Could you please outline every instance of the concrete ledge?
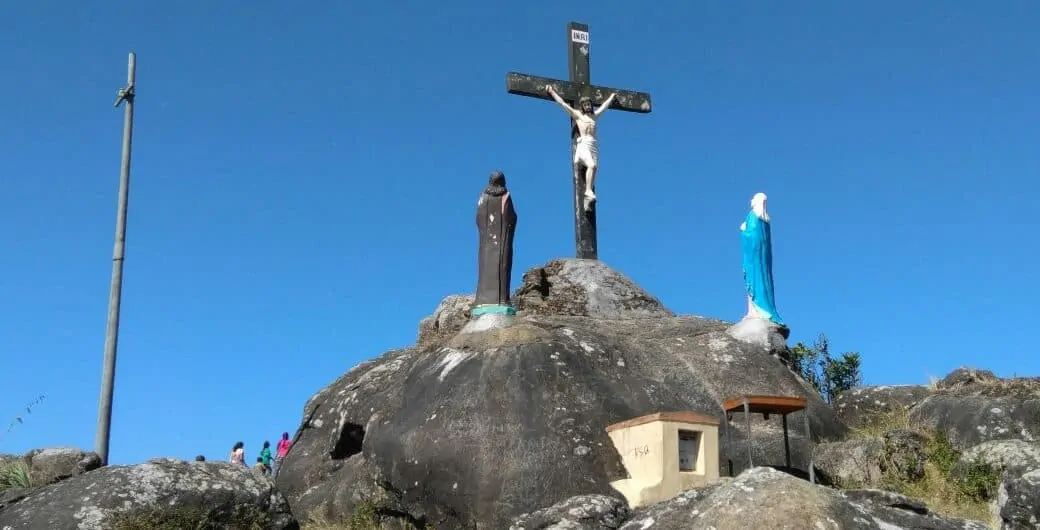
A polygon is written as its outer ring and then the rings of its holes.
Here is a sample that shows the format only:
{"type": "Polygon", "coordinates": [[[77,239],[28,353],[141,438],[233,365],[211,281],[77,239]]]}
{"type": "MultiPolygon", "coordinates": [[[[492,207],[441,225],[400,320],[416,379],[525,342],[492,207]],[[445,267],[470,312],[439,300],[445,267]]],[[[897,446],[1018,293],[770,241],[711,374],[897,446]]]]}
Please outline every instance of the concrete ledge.
{"type": "Polygon", "coordinates": [[[608,433],[613,431],[637,426],[656,421],[696,424],[713,425],[719,425],[720,421],[715,418],[699,413],[688,411],[682,411],[678,412],[663,412],[650,414],[610,425],[605,429],[608,433]]]}

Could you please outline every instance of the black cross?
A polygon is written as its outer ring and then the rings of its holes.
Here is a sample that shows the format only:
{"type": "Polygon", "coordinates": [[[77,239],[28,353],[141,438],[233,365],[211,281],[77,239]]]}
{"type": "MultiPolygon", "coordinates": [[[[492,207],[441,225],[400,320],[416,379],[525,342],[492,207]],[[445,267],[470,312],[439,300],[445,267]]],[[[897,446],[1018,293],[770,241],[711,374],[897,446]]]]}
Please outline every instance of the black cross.
{"type": "MultiPolygon", "coordinates": [[[[551,83],[559,95],[575,107],[580,97],[589,97],[594,106],[599,106],[612,92],[617,95],[610,109],[649,114],[651,110],[651,99],[648,93],[608,88],[590,84],[589,39],[588,25],[571,21],[567,27],[569,82],[560,80],[512,72],[507,74],[506,84],[508,93],[553,101],[545,87],[551,83]]],[[[598,259],[595,202],[586,210],[584,201],[585,173],[583,166],[574,177],[574,200],[576,253],[578,259],[598,259]]],[[[572,158],[578,132],[573,120],[571,120],[572,158]]]]}

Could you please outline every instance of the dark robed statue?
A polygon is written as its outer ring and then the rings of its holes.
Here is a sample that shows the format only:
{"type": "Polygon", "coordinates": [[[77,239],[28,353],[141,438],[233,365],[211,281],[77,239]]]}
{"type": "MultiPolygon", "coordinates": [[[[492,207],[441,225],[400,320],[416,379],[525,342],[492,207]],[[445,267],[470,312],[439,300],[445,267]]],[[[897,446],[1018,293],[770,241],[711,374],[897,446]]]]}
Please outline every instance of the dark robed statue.
{"type": "Polygon", "coordinates": [[[472,316],[491,313],[506,314],[514,314],[515,310],[510,304],[510,288],[513,253],[513,241],[517,217],[510,194],[506,187],[505,176],[501,171],[495,171],[489,178],[489,183],[479,197],[476,214],[476,223],[479,231],[478,280],[474,307],[471,312],[472,316]]]}

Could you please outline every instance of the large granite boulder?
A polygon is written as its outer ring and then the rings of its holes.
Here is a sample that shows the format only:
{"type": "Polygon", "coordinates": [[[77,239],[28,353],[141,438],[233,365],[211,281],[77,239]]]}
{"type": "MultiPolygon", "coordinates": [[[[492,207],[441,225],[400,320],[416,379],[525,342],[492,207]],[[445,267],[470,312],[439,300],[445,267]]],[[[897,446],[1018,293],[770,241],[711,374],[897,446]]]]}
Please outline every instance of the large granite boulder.
{"type": "Polygon", "coordinates": [[[894,415],[906,414],[908,410],[923,400],[932,393],[926,385],[882,385],[855,388],[841,393],[833,402],[832,406],[839,419],[852,428],[859,428],[875,426],[886,421],[894,415]]]}
{"type": "Polygon", "coordinates": [[[913,424],[929,430],[936,430],[946,433],[952,446],[960,451],[987,441],[1020,439],[1027,441],[1040,441],[1040,378],[1018,378],[1000,379],[988,371],[965,368],[959,368],[940,381],[932,394],[913,407],[910,413],[910,419],[913,424]]]}
{"type": "Polygon", "coordinates": [[[614,271],[599,260],[552,260],[544,266],[531,269],[524,274],[523,283],[514,296],[518,309],[529,314],[582,316],[605,319],[655,317],[666,317],[675,316],[657,298],[646,292],[628,278],[614,271]]]}
{"type": "Polygon", "coordinates": [[[885,456],[883,439],[878,438],[865,438],[822,443],[816,446],[814,462],[817,476],[821,483],[842,487],[861,487],[878,484],[883,480],[883,472],[881,465],[885,456]]]}
{"type": "Polygon", "coordinates": [[[999,440],[987,441],[963,451],[954,469],[966,468],[974,464],[984,464],[990,466],[1003,473],[1020,475],[1031,470],[1040,469],[1040,442],[1029,442],[1016,439],[1014,440],[999,440]]]}
{"type": "Polygon", "coordinates": [[[0,510],[26,497],[36,489],[101,467],[101,458],[95,453],[69,447],[57,447],[31,450],[22,455],[0,455],[0,510]]]}
{"type": "Polygon", "coordinates": [[[995,510],[1002,529],[1040,529],[1040,443],[1017,440],[994,440],[981,443],[963,452],[958,463],[954,466],[953,473],[959,480],[986,488],[987,498],[995,497],[995,510]],[[989,491],[989,480],[994,471],[1001,475],[994,492],[989,491]]]}
{"type": "Polygon", "coordinates": [[[463,327],[469,318],[469,311],[476,298],[472,295],[452,295],[443,299],[433,313],[420,321],[417,343],[419,347],[439,341],[443,341],[451,337],[463,327]]]}
{"type": "Polygon", "coordinates": [[[595,494],[591,495],[580,495],[567,499],[547,508],[517,517],[509,528],[511,530],[529,530],[557,528],[617,529],[630,516],[631,512],[626,502],[619,497],[595,494]]]}
{"type": "MultiPolygon", "coordinates": [[[[529,271],[515,297],[520,311],[511,324],[474,333],[461,333],[467,307],[450,297],[424,325],[420,345],[388,352],[357,366],[308,400],[292,449],[278,473],[277,483],[301,519],[316,514],[332,519],[348,517],[359,505],[376,506],[379,513],[411,526],[506,528],[515,517],[581,494],[617,496],[608,483],[628,476],[604,428],[613,423],[660,411],[695,411],[723,419],[722,400],[744,394],[805,396],[809,421],[816,437],[838,438],[845,432],[829,408],[767,349],[727,336],[728,322],[675,315],[629,279],[597,261],[559,260],[529,271]]],[[[757,465],[784,464],[780,418],[753,420],[751,452],[757,465]]],[[[722,459],[735,461],[737,472],[748,460],[743,428],[731,429],[732,443],[721,440],[722,459]]],[[[791,428],[793,464],[805,469],[809,454],[800,428],[791,428]]],[[[803,411],[791,416],[791,426],[803,426],[803,411]]]]}
{"type": "Polygon", "coordinates": [[[616,525],[616,511],[597,507],[610,506],[608,501],[597,499],[595,503],[588,502],[586,496],[568,499],[551,508],[517,518],[510,530],[530,530],[554,528],[640,530],[814,530],[818,529],[851,530],[986,530],[985,524],[967,520],[939,517],[932,513],[921,503],[897,494],[876,490],[856,490],[841,492],[809,483],[773,469],[757,467],[743,472],[735,480],[724,480],[704,488],[688,490],[669,500],[636,510],[622,524],[616,525]],[[585,519],[578,521],[573,513],[580,513],[585,519]],[[538,525],[529,525],[527,521],[536,521],[538,525]]]}
{"type": "Polygon", "coordinates": [[[927,440],[919,433],[906,429],[897,429],[876,437],[869,437],[819,444],[816,448],[814,461],[818,476],[823,483],[845,487],[871,487],[881,485],[886,479],[909,482],[920,480],[924,476],[927,440]]]}
{"type": "Polygon", "coordinates": [[[21,465],[25,467],[34,485],[41,486],[51,484],[101,467],[101,459],[96,453],[83,451],[77,448],[67,447],[53,447],[55,448],[33,449],[21,456],[9,455],[0,455],[0,466],[21,465]]]}
{"type": "Polygon", "coordinates": [[[1007,477],[1002,481],[999,491],[997,505],[999,512],[1001,530],[1013,530],[1040,529],[1040,469],[1036,469],[1015,477],[1007,477]]]}
{"type": "Polygon", "coordinates": [[[272,480],[242,466],[213,462],[190,462],[168,459],[157,459],[142,464],[127,466],[109,466],[75,476],[35,490],[0,509],[0,529],[105,530],[116,528],[160,528],[299,529],[298,524],[285,500],[277,491],[272,480]]]}

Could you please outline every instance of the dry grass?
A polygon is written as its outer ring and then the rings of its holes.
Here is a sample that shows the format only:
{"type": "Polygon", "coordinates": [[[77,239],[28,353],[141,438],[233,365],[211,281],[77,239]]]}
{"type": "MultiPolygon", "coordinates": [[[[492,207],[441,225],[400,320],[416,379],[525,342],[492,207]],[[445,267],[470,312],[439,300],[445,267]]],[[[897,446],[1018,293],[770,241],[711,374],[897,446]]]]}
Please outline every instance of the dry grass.
{"type": "Polygon", "coordinates": [[[117,514],[109,523],[108,527],[117,530],[262,530],[270,526],[269,516],[263,511],[253,506],[241,505],[235,507],[229,521],[215,521],[205,513],[197,509],[168,506],[154,507],[117,514]]]}
{"type": "Polygon", "coordinates": [[[29,489],[37,485],[28,466],[21,460],[15,460],[13,461],[0,463],[0,492],[10,489],[29,489]]]}
{"type": "Polygon", "coordinates": [[[996,521],[991,511],[989,500],[983,491],[991,492],[1000,479],[999,471],[980,463],[970,467],[968,480],[954,478],[950,472],[960,457],[960,453],[951,447],[944,434],[929,431],[911,422],[908,409],[879,416],[872,424],[851,430],[848,440],[879,438],[894,430],[906,429],[921,434],[927,441],[925,450],[924,477],[916,481],[906,481],[887,474],[882,479],[882,484],[874,485],[923,501],[933,512],[944,516],[970,519],[995,525],[996,521]]]}
{"type": "Polygon", "coordinates": [[[849,435],[846,439],[850,440],[863,439],[879,438],[892,431],[902,429],[908,429],[921,433],[921,429],[911,426],[908,408],[879,415],[869,424],[851,429],[849,435]]]}
{"type": "MultiPolygon", "coordinates": [[[[380,530],[386,528],[398,529],[413,528],[422,522],[405,521],[390,514],[382,503],[377,501],[367,500],[357,504],[352,515],[344,521],[336,521],[319,514],[320,510],[316,510],[306,522],[302,522],[301,530],[380,530]]],[[[431,523],[425,523],[425,530],[434,530],[435,526],[431,523]]]]}
{"type": "Polygon", "coordinates": [[[302,524],[302,530],[379,530],[381,527],[378,513],[379,505],[373,502],[363,502],[358,504],[353,515],[347,520],[340,522],[333,521],[322,515],[312,515],[309,520],[302,524]]]}
{"type": "Polygon", "coordinates": [[[962,486],[954,480],[935,463],[930,461],[925,461],[925,476],[920,481],[909,483],[892,483],[897,492],[910,497],[920,499],[933,511],[938,514],[951,517],[959,517],[984,522],[996,528],[996,522],[990,508],[989,502],[969,497],[963,493],[962,486]]]}
{"type": "Polygon", "coordinates": [[[376,523],[365,526],[359,526],[348,523],[340,523],[332,522],[324,518],[312,518],[301,525],[301,530],[379,530],[380,526],[376,523]]]}
{"type": "Polygon", "coordinates": [[[939,389],[939,384],[942,379],[936,376],[928,375],[928,381],[927,386],[928,390],[933,391],[933,392],[939,389]]]}

